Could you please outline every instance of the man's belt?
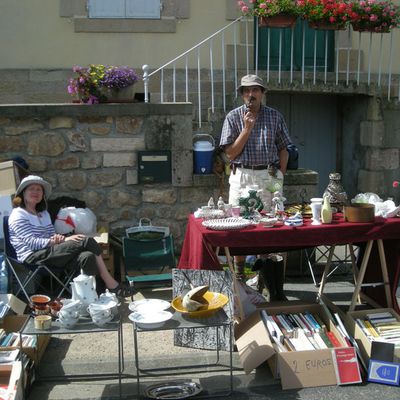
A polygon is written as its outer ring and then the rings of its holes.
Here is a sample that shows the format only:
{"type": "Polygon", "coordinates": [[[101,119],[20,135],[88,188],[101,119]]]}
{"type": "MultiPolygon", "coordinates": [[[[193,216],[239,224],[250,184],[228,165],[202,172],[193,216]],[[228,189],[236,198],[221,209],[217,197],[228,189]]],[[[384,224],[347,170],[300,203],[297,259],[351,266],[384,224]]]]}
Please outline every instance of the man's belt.
{"type": "Polygon", "coordinates": [[[271,166],[267,165],[258,165],[252,166],[240,164],[235,164],[233,165],[237,167],[236,168],[250,169],[255,170],[262,170],[267,169],[271,166]]]}
{"type": "Polygon", "coordinates": [[[240,163],[234,163],[232,164],[231,165],[232,173],[235,174],[237,168],[247,169],[254,170],[268,170],[268,174],[272,176],[276,177],[277,169],[280,167],[272,164],[268,165],[258,165],[252,166],[244,165],[240,163]]]}

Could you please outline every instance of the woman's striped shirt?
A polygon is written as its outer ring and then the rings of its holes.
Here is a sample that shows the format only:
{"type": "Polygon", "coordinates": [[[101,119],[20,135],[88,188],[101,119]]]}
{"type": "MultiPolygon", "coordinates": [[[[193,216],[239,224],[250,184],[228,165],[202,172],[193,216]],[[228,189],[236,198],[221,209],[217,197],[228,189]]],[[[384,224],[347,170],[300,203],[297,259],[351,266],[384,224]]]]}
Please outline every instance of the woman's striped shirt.
{"type": "Polygon", "coordinates": [[[55,233],[54,227],[52,224],[50,216],[48,212],[44,211],[36,215],[31,214],[23,208],[19,207],[12,210],[9,219],[9,225],[10,241],[16,252],[18,261],[23,262],[31,254],[36,251],[44,248],[48,246],[51,238],[55,233]]]}

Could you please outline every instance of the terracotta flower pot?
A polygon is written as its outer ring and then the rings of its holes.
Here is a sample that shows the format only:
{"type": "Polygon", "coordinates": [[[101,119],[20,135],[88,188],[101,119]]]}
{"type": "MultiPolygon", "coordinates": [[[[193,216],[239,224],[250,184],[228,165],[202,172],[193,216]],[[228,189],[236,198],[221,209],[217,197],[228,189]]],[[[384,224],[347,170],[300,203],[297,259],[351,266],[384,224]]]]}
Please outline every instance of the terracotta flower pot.
{"type": "Polygon", "coordinates": [[[258,23],[259,27],[263,27],[282,28],[294,27],[296,23],[297,17],[293,15],[287,14],[277,14],[277,15],[269,17],[262,16],[258,17],[258,23]]]}
{"type": "Polygon", "coordinates": [[[390,33],[390,26],[382,27],[381,30],[376,30],[376,27],[368,26],[363,26],[356,22],[352,22],[351,24],[353,29],[353,31],[363,32],[382,33],[390,33]]]}

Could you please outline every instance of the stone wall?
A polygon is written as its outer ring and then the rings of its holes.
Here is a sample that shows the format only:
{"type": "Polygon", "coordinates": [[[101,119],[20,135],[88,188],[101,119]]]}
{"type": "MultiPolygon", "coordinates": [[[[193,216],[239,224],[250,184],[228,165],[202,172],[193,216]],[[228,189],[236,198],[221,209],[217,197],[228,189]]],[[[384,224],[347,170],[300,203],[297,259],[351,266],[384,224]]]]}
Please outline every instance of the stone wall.
{"type": "Polygon", "coordinates": [[[358,97],[356,101],[344,98],[342,107],[343,123],[343,134],[342,151],[343,163],[352,166],[343,177],[344,187],[355,187],[356,193],[375,192],[385,200],[389,197],[393,198],[396,204],[400,204],[400,189],[392,187],[392,181],[400,179],[400,120],[399,116],[400,102],[388,102],[381,98],[375,97],[358,97]]]}
{"type": "MultiPolygon", "coordinates": [[[[192,104],[155,104],[134,103],[130,104],[102,104],[93,106],[76,104],[20,105],[0,105],[0,157],[3,161],[19,155],[27,161],[31,172],[42,176],[53,185],[52,199],[59,196],[70,196],[85,201],[87,205],[97,216],[98,228],[103,226],[110,231],[116,228],[137,225],[141,217],[150,218],[154,225],[170,226],[179,253],[183,239],[188,215],[202,205],[206,204],[210,196],[217,197],[221,195],[227,200],[227,177],[214,175],[193,175],[192,130],[192,104]],[[144,150],[171,150],[172,183],[148,184],[139,183],[137,153],[144,150]]],[[[296,170],[288,173],[285,183],[285,195],[291,203],[315,196],[318,174],[312,171],[296,170]]]]}

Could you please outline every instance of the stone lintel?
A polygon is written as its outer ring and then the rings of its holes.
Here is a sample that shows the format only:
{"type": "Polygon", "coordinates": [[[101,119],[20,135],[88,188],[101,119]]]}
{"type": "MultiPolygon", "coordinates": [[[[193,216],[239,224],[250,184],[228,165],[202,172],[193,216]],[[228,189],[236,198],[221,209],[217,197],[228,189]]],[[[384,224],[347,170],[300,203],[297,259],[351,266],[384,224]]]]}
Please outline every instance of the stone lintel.
{"type": "Polygon", "coordinates": [[[162,18],[158,20],[148,19],[135,19],[113,18],[105,18],[91,19],[84,17],[74,17],[74,26],[75,32],[98,33],[176,33],[176,19],[169,17],[162,18]]]}

